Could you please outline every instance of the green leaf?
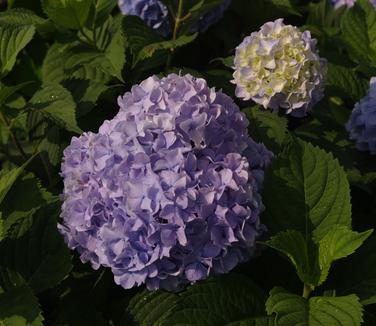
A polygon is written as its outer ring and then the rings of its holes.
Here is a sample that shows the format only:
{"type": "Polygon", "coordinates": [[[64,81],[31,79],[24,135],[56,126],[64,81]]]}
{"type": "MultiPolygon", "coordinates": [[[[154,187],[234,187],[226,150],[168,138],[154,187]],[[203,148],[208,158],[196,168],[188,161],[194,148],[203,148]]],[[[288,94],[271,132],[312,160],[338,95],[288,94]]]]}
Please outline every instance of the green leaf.
{"type": "Polygon", "coordinates": [[[58,83],[68,77],[68,75],[64,70],[64,63],[65,65],[67,46],[59,43],[54,43],[48,50],[43,62],[42,69],[42,79],[44,86],[53,83],[58,83]]]}
{"type": "Polygon", "coordinates": [[[165,318],[168,314],[170,310],[177,302],[179,298],[177,294],[159,291],[149,292],[151,291],[144,290],[132,298],[127,308],[128,312],[132,317],[132,321],[133,320],[142,326],[153,325],[161,325],[165,318]]]}
{"type": "Polygon", "coordinates": [[[132,299],[128,308],[129,313],[131,314],[135,322],[141,325],[223,325],[235,321],[262,314],[264,310],[264,293],[249,279],[241,275],[231,274],[201,282],[189,287],[184,291],[178,294],[162,292],[143,292],[132,299]]]}
{"type": "Polygon", "coordinates": [[[60,85],[50,85],[43,88],[34,94],[29,104],[30,110],[34,110],[50,119],[63,128],[74,133],[82,133],[82,130],[78,127],[76,119],[76,105],[70,92],[60,85]]]}
{"type": "Polygon", "coordinates": [[[86,114],[91,111],[94,107],[100,95],[109,88],[109,87],[100,82],[92,81],[94,80],[80,79],[73,78],[62,81],[62,85],[70,91],[77,105],[77,116],[80,117],[86,114]]]}
{"type": "Polygon", "coordinates": [[[275,326],[275,324],[273,318],[269,317],[257,317],[253,318],[250,318],[234,322],[229,323],[224,326],[275,326]]]}
{"type": "Polygon", "coordinates": [[[330,63],[328,64],[327,87],[329,90],[336,91],[342,97],[349,97],[355,102],[357,101],[366,95],[368,88],[368,81],[360,77],[356,72],[351,69],[341,66],[330,63]]]}
{"type": "Polygon", "coordinates": [[[275,288],[271,290],[270,295],[266,303],[266,310],[269,315],[274,315],[275,321],[275,325],[282,326],[294,326],[298,325],[305,326],[361,326],[363,312],[357,296],[353,295],[338,297],[313,297],[308,300],[300,296],[288,292],[281,288],[275,288]]]}
{"type": "Polygon", "coordinates": [[[364,61],[371,63],[376,59],[376,13],[371,3],[367,0],[358,0],[352,9],[347,11],[342,20],[341,28],[342,32],[342,37],[351,55],[360,63],[364,61]]]}
{"type": "Polygon", "coordinates": [[[334,270],[334,276],[337,280],[337,286],[339,291],[342,295],[354,293],[359,297],[363,305],[376,304],[376,236],[374,235],[365,241],[364,245],[359,248],[356,253],[347,259],[334,270]]]}
{"type": "Polygon", "coordinates": [[[265,242],[267,246],[279,251],[288,257],[291,262],[296,269],[299,277],[304,284],[317,285],[317,280],[319,276],[318,268],[316,259],[316,255],[313,249],[314,245],[310,239],[305,239],[300,231],[293,230],[286,230],[288,231],[280,232],[269,240],[265,242]]]}
{"type": "Polygon", "coordinates": [[[38,301],[30,289],[26,286],[22,286],[11,290],[4,293],[0,293],[0,325],[5,326],[43,326],[43,319],[39,305],[38,301]]]}
{"type": "MultiPolygon", "coordinates": [[[[132,59],[131,66],[135,66],[139,53],[142,49],[151,44],[156,44],[164,41],[164,39],[151,28],[146,25],[139,17],[133,16],[125,16],[122,23],[123,31],[127,44],[127,48],[131,55],[132,59]]],[[[147,68],[151,69],[165,63],[166,61],[166,53],[163,51],[158,51],[154,56],[147,61],[143,62],[143,69],[147,68]]]]}
{"type": "Polygon", "coordinates": [[[294,4],[292,0],[271,0],[272,3],[285,12],[286,12],[289,14],[300,16],[302,16],[298,9],[294,4]]]}
{"type": "Polygon", "coordinates": [[[32,158],[31,158],[21,166],[13,169],[5,173],[3,169],[0,173],[0,204],[2,203],[5,197],[10,190],[13,185],[24,170],[27,165],[28,165],[32,158]]]}
{"type": "Polygon", "coordinates": [[[281,117],[276,113],[271,112],[263,110],[257,106],[250,108],[244,109],[247,116],[250,121],[249,132],[252,138],[256,141],[264,143],[268,149],[272,150],[274,153],[278,153],[281,149],[283,144],[285,143],[289,136],[287,125],[287,120],[285,117],[281,117]]]}
{"type": "Polygon", "coordinates": [[[37,27],[42,24],[46,23],[46,20],[38,16],[32,11],[27,9],[21,8],[17,8],[13,9],[7,10],[3,12],[0,12],[0,23],[1,25],[6,24],[19,26],[30,25],[34,25],[37,27]]]}
{"type": "Polygon", "coordinates": [[[327,279],[330,268],[333,262],[339,259],[344,258],[350,255],[363,244],[366,238],[370,236],[372,230],[361,233],[354,232],[344,226],[333,226],[325,236],[316,244],[312,242],[310,238],[305,239],[300,232],[293,230],[288,230],[284,232],[280,232],[265,243],[266,245],[279,251],[287,256],[296,269],[299,277],[302,282],[313,287],[320,285],[327,279]]]}
{"type": "Polygon", "coordinates": [[[272,234],[289,229],[294,229],[309,237],[313,236],[317,240],[321,239],[334,224],[351,227],[351,206],[349,185],[344,170],[332,155],[304,141],[294,138],[289,146],[273,161],[266,174],[264,186],[263,199],[266,209],[263,219],[272,234]]]}
{"type": "Polygon", "coordinates": [[[63,27],[70,29],[81,29],[85,24],[88,18],[93,1],[91,0],[41,0],[42,4],[43,10],[48,17],[57,24],[63,27]]]}
{"type": "Polygon", "coordinates": [[[337,260],[348,256],[355,252],[371,234],[372,234],[373,230],[366,231],[361,233],[355,232],[344,226],[334,226],[319,242],[319,252],[318,256],[321,273],[319,284],[326,280],[330,268],[332,263],[337,260]]]}
{"type": "Polygon", "coordinates": [[[195,33],[191,35],[183,35],[179,37],[174,41],[172,40],[153,43],[146,46],[139,52],[134,63],[134,65],[135,65],[141,61],[152,57],[156,51],[161,50],[169,50],[181,47],[192,42],[197,38],[198,34],[199,33],[195,33]]]}
{"type": "Polygon", "coordinates": [[[0,88],[0,107],[4,104],[5,104],[8,98],[18,92],[18,91],[31,84],[33,82],[27,82],[14,86],[9,86],[1,85],[0,88]]]}
{"type": "Polygon", "coordinates": [[[95,3],[95,25],[97,26],[104,22],[108,17],[116,6],[118,1],[114,0],[96,0],[95,3]]]}
{"type": "Polygon", "coordinates": [[[102,52],[90,48],[83,45],[80,45],[71,49],[66,58],[64,64],[65,71],[67,76],[79,79],[90,79],[95,78],[92,80],[98,81],[102,78],[107,81],[109,81],[108,75],[109,76],[113,75],[120,79],[121,77],[121,71],[117,71],[112,64],[106,57],[102,52]]]}
{"type": "Polygon", "coordinates": [[[258,316],[264,312],[264,305],[265,299],[263,291],[248,278],[240,275],[233,274],[225,277],[210,280],[206,282],[201,282],[188,288],[186,292],[182,293],[177,303],[165,320],[167,324],[172,325],[182,324],[199,325],[218,325],[232,322],[247,317],[258,316]]]}
{"type": "Polygon", "coordinates": [[[361,325],[362,321],[363,309],[356,294],[342,297],[314,297],[309,300],[309,325],[325,325],[341,326],[345,325],[352,326],[352,325],[357,326],[361,325]]]}
{"type": "Polygon", "coordinates": [[[309,4],[309,14],[307,18],[306,25],[313,26],[317,28],[323,29],[327,31],[329,29],[334,27],[338,27],[342,19],[343,12],[346,10],[346,5],[339,8],[334,9],[330,1],[325,0],[321,0],[321,1],[317,3],[311,2],[309,4]]]}
{"type": "Polygon", "coordinates": [[[42,141],[38,144],[38,149],[41,155],[46,154],[50,163],[54,166],[57,166],[61,161],[62,154],[64,146],[61,142],[60,131],[57,126],[53,126],[48,129],[44,136],[42,141]]]}
{"type": "Polygon", "coordinates": [[[122,23],[123,31],[125,37],[126,37],[128,45],[132,53],[136,58],[139,52],[147,45],[155,43],[162,42],[164,39],[151,28],[146,25],[139,17],[133,16],[125,16],[122,23]]]}
{"type": "Polygon", "coordinates": [[[15,286],[21,285],[25,282],[37,293],[43,291],[60,283],[70,271],[72,267],[70,253],[56,227],[58,217],[60,208],[55,202],[39,208],[34,214],[24,218],[9,231],[8,237],[0,243],[0,286],[6,290],[11,289],[15,286]]]}
{"type": "MultiPolygon", "coordinates": [[[[2,218],[2,214],[0,210],[0,242],[5,238],[6,234],[4,223],[4,220],[2,218]]],[[[0,294],[1,292],[1,287],[0,289],[0,294]]]]}
{"type": "Polygon", "coordinates": [[[0,24],[0,41],[1,39],[0,48],[0,77],[3,77],[11,71],[16,62],[16,58],[19,53],[32,39],[35,33],[35,27],[31,25],[19,26],[10,25],[4,24],[0,24]]]}
{"type": "Polygon", "coordinates": [[[125,50],[125,43],[124,36],[122,31],[121,24],[122,20],[115,22],[110,30],[111,40],[109,44],[105,50],[104,55],[108,62],[111,68],[109,69],[104,68],[105,71],[110,73],[113,76],[117,77],[120,81],[124,82],[122,75],[122,70],[124,65],[126,61],[125,50]]]}
{"type": "Polygon", "coordinates": [[[125,44],[120,25],[120,21],[115,21],[111,27],[107,32],[109,42],[103,50],[94,48],[90,45],[76,42],[65,44],[54,44],[49,50],[43,64],[42,73],[44,84],[61,82],[62,80],[72,78],[92,80],[105,84],[110,80],[111,75],[122,81],[122,69],[125,63],[125,44]]]}
{"type": "MultiPolygon", "coordinates": [[[[16,27],[20,27],[33,25],[38,33],[43,37],[48,37],[48,35],[54,31],[54,26],[52,22],[37,15],[32,11],[28,9],[22,8],[16,8],[12,9],[0,12],[0,25],[11,25],[16,27]]],[[[21,7],[25,7],[22,4],[21,7]]]]}
{"type": "Polygon", "coordinates": [[[83,48],[76,43],[63,44],[55,43],[49,49],[42,65],[42,76],[43,84],[47,85],[55,83],[59,83],[64,80],[72,78],[89,80],[105,84],[109,81],[110,77],[109,73],[105,72],[101,66],[101,61],[105,60],[103,53],[91,49],[83,48]]]}
{"type": "Polygon", "coordinates": [[[0,204],[0,211],[2,212],[3,224],[3,232],[7,232],[13,224],[23,218],[32,214],[40,207],[56,199],[52,194],[48,192],[41,186],[40,181],[30,173],[24,175],[16,180],[6,196],[4,201],[0,204]],[[21,202],[19,199],[19,194],[25,193],[29,194],[21,202]]]}

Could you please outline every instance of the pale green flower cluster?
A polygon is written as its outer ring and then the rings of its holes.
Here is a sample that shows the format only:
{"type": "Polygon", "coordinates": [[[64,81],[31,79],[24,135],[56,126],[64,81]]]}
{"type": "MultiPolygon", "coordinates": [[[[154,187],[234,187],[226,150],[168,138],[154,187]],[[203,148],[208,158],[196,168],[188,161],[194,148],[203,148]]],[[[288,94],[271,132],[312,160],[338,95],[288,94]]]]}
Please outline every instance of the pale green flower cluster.
{"type": "Polygon", "coordinates": [[[316,40],[312,39],[309,31],[301,32],[296,27],[284,24],[282,18],[278,20],[264,24],[258,32],[254,32],[243,40],[236,50],[234,65],[233,83],[236,84],[236,95],[245,100],[251,99],[265,108],[270,108],[274,110],[285,109],[287,113],[296,116],[304,116],[323,96],[323,86],[326,73],[326,60],[319,57],[316,47],[316,40]]]}

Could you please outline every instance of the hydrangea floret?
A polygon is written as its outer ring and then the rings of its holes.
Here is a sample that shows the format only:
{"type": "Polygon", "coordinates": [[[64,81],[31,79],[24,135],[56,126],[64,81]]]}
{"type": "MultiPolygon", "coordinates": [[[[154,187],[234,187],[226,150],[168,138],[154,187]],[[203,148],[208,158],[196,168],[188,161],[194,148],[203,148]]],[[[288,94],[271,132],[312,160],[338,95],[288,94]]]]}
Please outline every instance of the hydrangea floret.
{"type": "Polygon", "coordinates": [[[356,104],[353,110],[349,120],[347,124],[346,123],[346,128],[350,134],[350,139],[355,140],[357,148],[361,151],[368,151],[372,154],[376,154],[376,77],[372,77],[370,81],[370,89],[368,94],[356,104]]]}
{"type": "MultiPolygon", "coordinates": [[[[171,32],[171,28],[168,16],[168,9],[162,1],[158,0],[118,0],[118,4],[121,11],[124,15],[134,15],[140,17],[149,26],[156,30],[161,34],[165,36],[171,32]]],[[[223,2],[203,15],[195,25],[193,26],[192,31],[204,31],[219,20],[230,5],[231,0],[223,0],[223,2]]]]}
{"type": "Polygon", "coordinates": [[[240,263],[249,259],[255,253],[255,242],[265,229],[258,218],[263,209],[260,191],[266,166],[272,158],[272,153],[249,137],[247,130],[249,122],[230,97],[208,86],[204,79],[196,79],[189,75],[182,76],[171,74],[164,78],[150,77],[118,99],[120,110],[112,120],[104,122],[97,133],[88,132],[79,137],[74,137],[64,152],[62,175],[64,179],[64,190],[60,229],[69,247],[78,251],[83,262],[90,262],[94,269],[104,266],[111,268],[116,282],[127,289],[144,283],[150,289],[178,290],[186,284],[207,278],[210,274],[219,274],[228,272],[240,263]]]}
{"type": "Polygon", "coordinates": [[[326,73],[326,60],[320,57],[316,48],[316,40],[312,38],[309,31],[302,32],[296,27],[284,24],[282,19],[277,19],[276,21],[265,23],[260,30],[245,38],[241,44],[237,47],[234,62],[233,82],[236,86],[236,96],[245,100],[252,100],[266,108],[270,108],[274,110],[283,109],[288,114],[299,117],[304,116],[323,96],[323,89],[326,73]]]}

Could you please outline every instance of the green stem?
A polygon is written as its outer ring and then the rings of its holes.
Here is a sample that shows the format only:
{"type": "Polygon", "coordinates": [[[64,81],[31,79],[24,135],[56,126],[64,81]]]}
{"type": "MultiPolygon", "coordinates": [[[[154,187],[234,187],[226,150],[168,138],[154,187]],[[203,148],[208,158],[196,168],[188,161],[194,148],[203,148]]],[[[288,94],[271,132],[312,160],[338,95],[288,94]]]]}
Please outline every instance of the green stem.
{"type": "Polygon", "coordinates": [[[310,295],[314,288],[310,285],[306,284],[304,284],[303,292],[302,296],[304,297],[302,298],[308,299],[310,295]]]}
{"type": "Polygon", "coordinates": [[[178,9],[175,21],[174,31],[173,32],[173,36],[172,40],[175,41],[177,37],[178,32],[180,27],[181,20],[184,6],[184,0],[179,0],[178,9]]]}
{"type": "MultiPolygon", "coordinates": [[[[172,38],[172,42],[175,42],[177,38],[178,33],[180,28],[181,23],[186,19],[186,17],[182,17],[184,5],[184,0],[179,0],[177,13],[175,19],[175,24],[174,26],[172,38]]],[[[168,56],[166,67],[168,69],[171,65],[172,57],[175,50],[174,46],[171,50],[171,51],[168,56]]]]}
{"type": "Polygon", "coordinates": [[[9,122],[3,113],[0,110],[0,119],[2,122],[7,128],[9,132],[13,142],[23,158],[27,160],[27,156],[18,140],[16,136],[12,130],[9,122]]]}

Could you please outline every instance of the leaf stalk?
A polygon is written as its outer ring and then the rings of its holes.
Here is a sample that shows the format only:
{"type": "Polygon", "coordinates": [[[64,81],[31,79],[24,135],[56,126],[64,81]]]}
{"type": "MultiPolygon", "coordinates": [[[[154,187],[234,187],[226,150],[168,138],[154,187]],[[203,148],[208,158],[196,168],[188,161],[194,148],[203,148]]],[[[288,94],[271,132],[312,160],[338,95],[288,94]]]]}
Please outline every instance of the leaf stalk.
{"type": "Polygon", "coordinates": [[[303,291],[303,295],[302,293],[303,298],[307,299],[311,296],[310,295],[314,289],[314,287],[310,285],[306,284],[304,284],[303,291]]]}

